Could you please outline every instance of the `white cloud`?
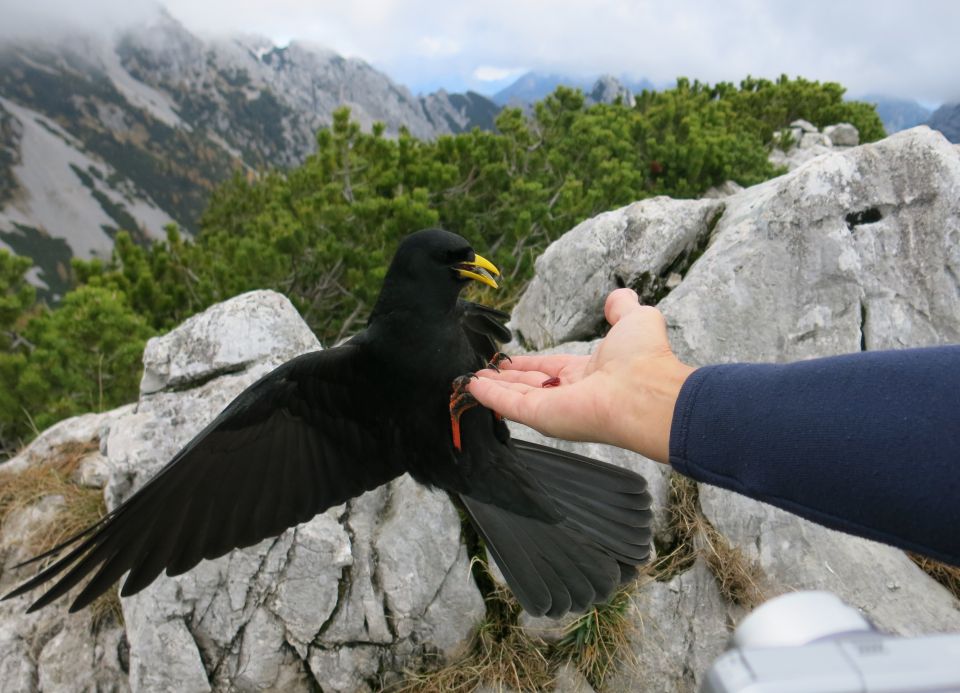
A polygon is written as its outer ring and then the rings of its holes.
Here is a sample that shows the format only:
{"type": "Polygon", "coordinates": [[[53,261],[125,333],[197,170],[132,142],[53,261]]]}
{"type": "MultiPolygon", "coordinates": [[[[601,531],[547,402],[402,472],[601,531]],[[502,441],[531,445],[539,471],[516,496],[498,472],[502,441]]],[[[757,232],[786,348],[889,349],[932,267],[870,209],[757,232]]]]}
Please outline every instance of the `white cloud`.
{"type": "MultiPolygon", "coordinates": [[[[747,75],[775,77],[781,74],[842,82],[854,94],[879,92],[937,102],[960,97],[955,67],[960,63],[960,42],[954,37],[960,22],[960,3],[950,0],[929,0],[921,4],[892,0],[807,0],[801,4],[760,0],[675,0],[669,3],[656,0],[489,0],[482,3],[458,3],[447,0],[404,0],[165,0],[170,12],[189,28],[208,34],[257,33],[278,40],[300,38],[321,44],[345,55],[362,57],[415,90],[440,86],[489,88],[487,68],[522,65],[534,70],[583,75],[602,73],[648,78],[661,85],[682,74],[706,81],[738,81],[747,75]]],[[[64,15],[94,25],[149,5],[147,0],[93,0],[83,3],[67,0],[0,0],[0,33],[7,32],[27,13],[39,27],[64,15]]]]}
{"type": "Polygon", "coordinates": [[[473,70],[472,75],[474,78],[482,82],[497,82],[517,77],[526,72],[526,68],[504,68],[485,65],[481,65],[473,70]]]}
{"type": "Polygon", "coordinates": [[[438,36],[424,36],[419,39],[418,44],[422,55],[430,57],[445,57],[457,54],[460,50],[460,44],[455,40],[446,37],[438,36]]]}
{"type": "Polygon", "coordinates": [[[106,33],[146,20],[158,12],[159,5],[152,0],[89,0],[79,3],[68,0],[0,0],[0,38],[10,37],[47,38],[79,29],[91,33],[106,33]]]}

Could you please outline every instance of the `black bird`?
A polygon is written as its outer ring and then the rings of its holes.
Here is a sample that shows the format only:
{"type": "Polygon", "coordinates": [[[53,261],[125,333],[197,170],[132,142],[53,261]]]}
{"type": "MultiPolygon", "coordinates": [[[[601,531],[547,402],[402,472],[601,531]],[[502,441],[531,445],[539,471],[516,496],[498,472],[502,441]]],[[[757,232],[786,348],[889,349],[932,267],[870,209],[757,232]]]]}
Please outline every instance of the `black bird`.
{"type": "Polygon", "coordinates": [[[92,576],[71,605],[72,612],[89,604],[129,570],[120,594],[127,597],[145,588],[164,570],[171,576],[186,572],[199,562],[263,540],[407,472],[421,483],[446,490],[459,499],[521,605],[531,614],[557,616],[604,601],[648,559],[651,530],[650,498],[643,477],[609,464],[511,438],[504,422],[490,410],[471,404],[463,376],[481,368],[497,356],[496,342],[510,339],[503,312],[458,298],[461,290],[471,279],[496,287],[497,269],[458,235],[433,228],[409,235],[399,246],[366,329],[341,346],[302,355],[283,364],[251,385],[136,493],[94,525],[31,562],[56,556],[57,560],[3,598],[10,599],[58,578],[28,609],[37,610],[63,595],[88,576],[92,576]]]}

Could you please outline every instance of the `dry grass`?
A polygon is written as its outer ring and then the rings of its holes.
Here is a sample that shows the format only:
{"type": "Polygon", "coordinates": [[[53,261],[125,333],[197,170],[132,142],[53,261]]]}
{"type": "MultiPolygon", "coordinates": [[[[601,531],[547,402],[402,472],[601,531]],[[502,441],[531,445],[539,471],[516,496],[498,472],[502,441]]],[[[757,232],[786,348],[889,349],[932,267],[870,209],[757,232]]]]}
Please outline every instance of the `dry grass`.
{"type": "Polygon", "coordinates": [[[762,572],[757,564],[749,560],[738,547],[733,546],[707,519],[700,508],[698,486],[692,479],[674,473],[670,478],[670,486],[668,502],[668,525],[673,541],[651,566],[648,572],[657,580],[668,581],[691,567],[698,556],[702,557],[716,580],[721,594],[731,603],[750,609],[763,601],[764,597],[761,587],[762,572]]]}
{"type": "Polygon", "coordinates": [[[547,645],[543,641],[529,637],[516,622],[520,607],[510,592],[501,586],[487,595],[487,618],[477,629],[465,656],[437,670],[407,673],[407,679],[396,686],[388,689],[392,693],[425,693],[470,692],[484,686],[496,691],[506,690],[525,691],[543,690],[554,682],[554,664],[549,658],[547,645]]]}
{"type": "MultiPolygon", "coordinates": [[[[39,554],[52,548],[101,519],[106,512],[102,489],[80,486],[73,479],[83,457],[98,449],[98,441],[93,440],[81,443],[67,443],[55,449],[46,460],[18,472],[7,471],[0,468],[0,528],[13,512],[30,506],[49,496],[57,496],[63,499],[54,519],[40,527],[34,527],[21,543],[31,554],[39,554]]],[[[111,620],[119,620],[120,612],[119,598],[116,590],[110,590],[91,605],[94,623],[98,625],[111,620]]],[[[49,563],[52,558],[36,567],[39,568],[49,563]]]]}
{"type": "Polygon", "coordinates": [[[427,693],[470,692],[485,686],[492,690],[533,691],[547,689],[554,681],[552,664],[545,654],[542,644],[529,638],[516,625],[507,636],[496,635],[485,624],[478,629],[468,656],[433,672],[410,674],[407,680],[398,687],[389,689],[395,693],[427,693]]]}
{"type": "Polygon", "coordinates": [[[908,552],[908,557],[927,574],[950,591],[955,598],[960,599],[960,566],[956,566],[948,564],[917,554],[908,552]]]}
{"type": "Polygon", "coordinates": [[[758,565],[747,558],[739,547],[734,546],[708,522],[703,533],[704,541],[700,551],[716,580],[721,594],[731,603],[750,609],[754,608],[764,601],[764,595],[759,585],[762,573],[758,565]]]}
{"type": "Polygon", "coordinates": [[[570,662],[596,690],[602,690],[605,679],[617,663],[634,661],[630,640],[634,627],[629,616],[632,592],[637,588],[636,584],[625,585],[606,603],[595,607],[565,627],[563,637],[554,645],[527,634],[517,622],[521,607],[507,588],[494,582],[482,560],[474,558],[474,568],[483,571],[491,582],[481,581],[488,585],[495,585],[487,594],[487,617],[478,627],[465,656],[438,669],[430,669],[429,664],[419,671],[408,671],[404,681],[387,689],[392,693],[425,693],[468,692],[484,688],[495,691],[531,691],[548,690],[555,683],[557,669],[564,663],[570,662]]]}

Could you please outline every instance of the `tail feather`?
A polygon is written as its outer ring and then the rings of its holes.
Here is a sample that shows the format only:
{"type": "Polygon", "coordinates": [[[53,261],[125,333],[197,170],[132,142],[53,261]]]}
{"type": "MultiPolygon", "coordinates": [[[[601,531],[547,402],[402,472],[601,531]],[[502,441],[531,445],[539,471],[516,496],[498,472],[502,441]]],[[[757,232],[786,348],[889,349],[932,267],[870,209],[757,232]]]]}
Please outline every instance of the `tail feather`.
{"type": "Polygon", "coordinates": [[[521,605],[531,614],[558,617],[569,611],[582,611],[609,598],[619,585],[635,577],[638,567],[649,560],[652,516],[650,496],[643,477],[618,467],[563,451],[515,440],[514,444],[521,464],[538,483],[563,518],[554,523],[542,518],[529,517],[465,496],[460,496],[468,513],[521,605]]]}
{"type": "MultiPolygon", "coordinates": [[[[550,597],[553,593],[542,575],[543,571],[538,569],[534,564],[535,553],[529,550],[524,536],[518,536],[502,521],[516,518],[495,507],[461,495],[460,497],[474,525],[477,529],[515,596],[526,611],[534,615],[543,615],[551,608],[553,601],[550,597]]],[[[567,594],[559,589],[558,594],[567,594]]]]}
{"type": "Polygon", "coordinates": [[[558,617],[569,611],[581,611],[613,591],[619,582],[620,574],[616,561],[610,561],[600,549],[565,528],[527,517],[515,515],[496,506],[461,497],[465,506],[511,589],[524,609],[532,615],[558,617]]]}

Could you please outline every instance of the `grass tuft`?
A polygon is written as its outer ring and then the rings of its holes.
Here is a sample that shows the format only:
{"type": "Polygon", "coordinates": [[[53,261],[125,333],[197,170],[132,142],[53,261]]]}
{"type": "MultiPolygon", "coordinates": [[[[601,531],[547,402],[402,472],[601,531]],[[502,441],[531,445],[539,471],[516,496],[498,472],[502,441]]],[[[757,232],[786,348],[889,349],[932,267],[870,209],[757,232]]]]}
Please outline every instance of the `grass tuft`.
{"type": "Polygon", "coordinates": [[[484,560],[475,551],[471,566],[486,601],[486,618],[478,627],[464,656],[437,669],[426,662],[419,671],[407,671],[405,680],[387,689],[392,693],[437,693],[474,691],[482,688],[494,691],[531,691],[548,689],[556,682],[558,668],[569,661],[595,689],[602,690],[605,679],[615,665],[635,659],[629,644],[633,626],[630,620],[631,595],[638,585],[633,583],[622,586],[607,603],[595,607],[569,624],[559,642],[551,644],[527,633],[518,623],[521,607],[507,587],[494,580],[484,560]]]}
{"type": "Polygon", "coordinates": [[[629,619],[632,593],[637,583],[631,583],[620,588],[608,602],[594,607],[570,624],[553,652],[554,658],[570,661],[595,689],[602,690],[607,675],[615,665],[623,663],[635,665],[635,658],[629,643],[635,627],[629,619]]]}
{"type": "Polygon", "coordinates": [[[667,522],[672,542],[660,547],[660,554],[648,572],[658,581],[668,581],[690,568],[698,557],[702,558],[714,576],[721,594],[731,603],[747,608],[755,607],[764,600],[764,595],[760,585],[763,573],[757,564],[746,557],[740,548],[732,545],[712,524],[704,515],[700,506],[698,486],[693,480],[678,474],[671,474],[670,481],[667,522]]]}
{"type": "MultiPolygon", "coordinates": [[[[478,627],[464,656],[438,669],[430,670],[429,666],[420,671],[408,672],[406,680],[396,686],[388,689],[392,693],[425,693],[470,692],[485,686],[495,691],[524,691],[543,690],[554,682],[554,665],[550,660],[546,644],[542,640],[529,637],[516,622],[521,608],[507,588],[498,585],[486,594],[487,616],[478,627]]],[[[473,571],[483,570],[491,584],[496,584],[483,560],[473,557],[473,571]]]]}
{"type": "Polygon", "coordinates": [[[919,554],[907,552],[907,555],[918,567],[943,586],[957,599],[960,600],[960,566],[956,566],[944,563],[919,554]]]}
{"type": "MultiPolygon", "coordinates": [[[[82,486],[75,481],[75,475],[84,457],[98,449],[99,443],[96,439],[84,442],[70,442],[55,448],[46,459],[18,472],[0,469],[0,528],[4,525],[13,512],[26,508],[50,496],[60,497],[63,501],[52,521],[31,530],[21,543],[32,556],[47,551],[99,520],[107,513],[102,489],[82,486]]],[[[109,622],[120,622],[121,614],[118,592],[110,589],[90,606],[95,629],[109,622]]],[[[40,569],[57,558],[51,557],[36,567],[40,569]]]]}

